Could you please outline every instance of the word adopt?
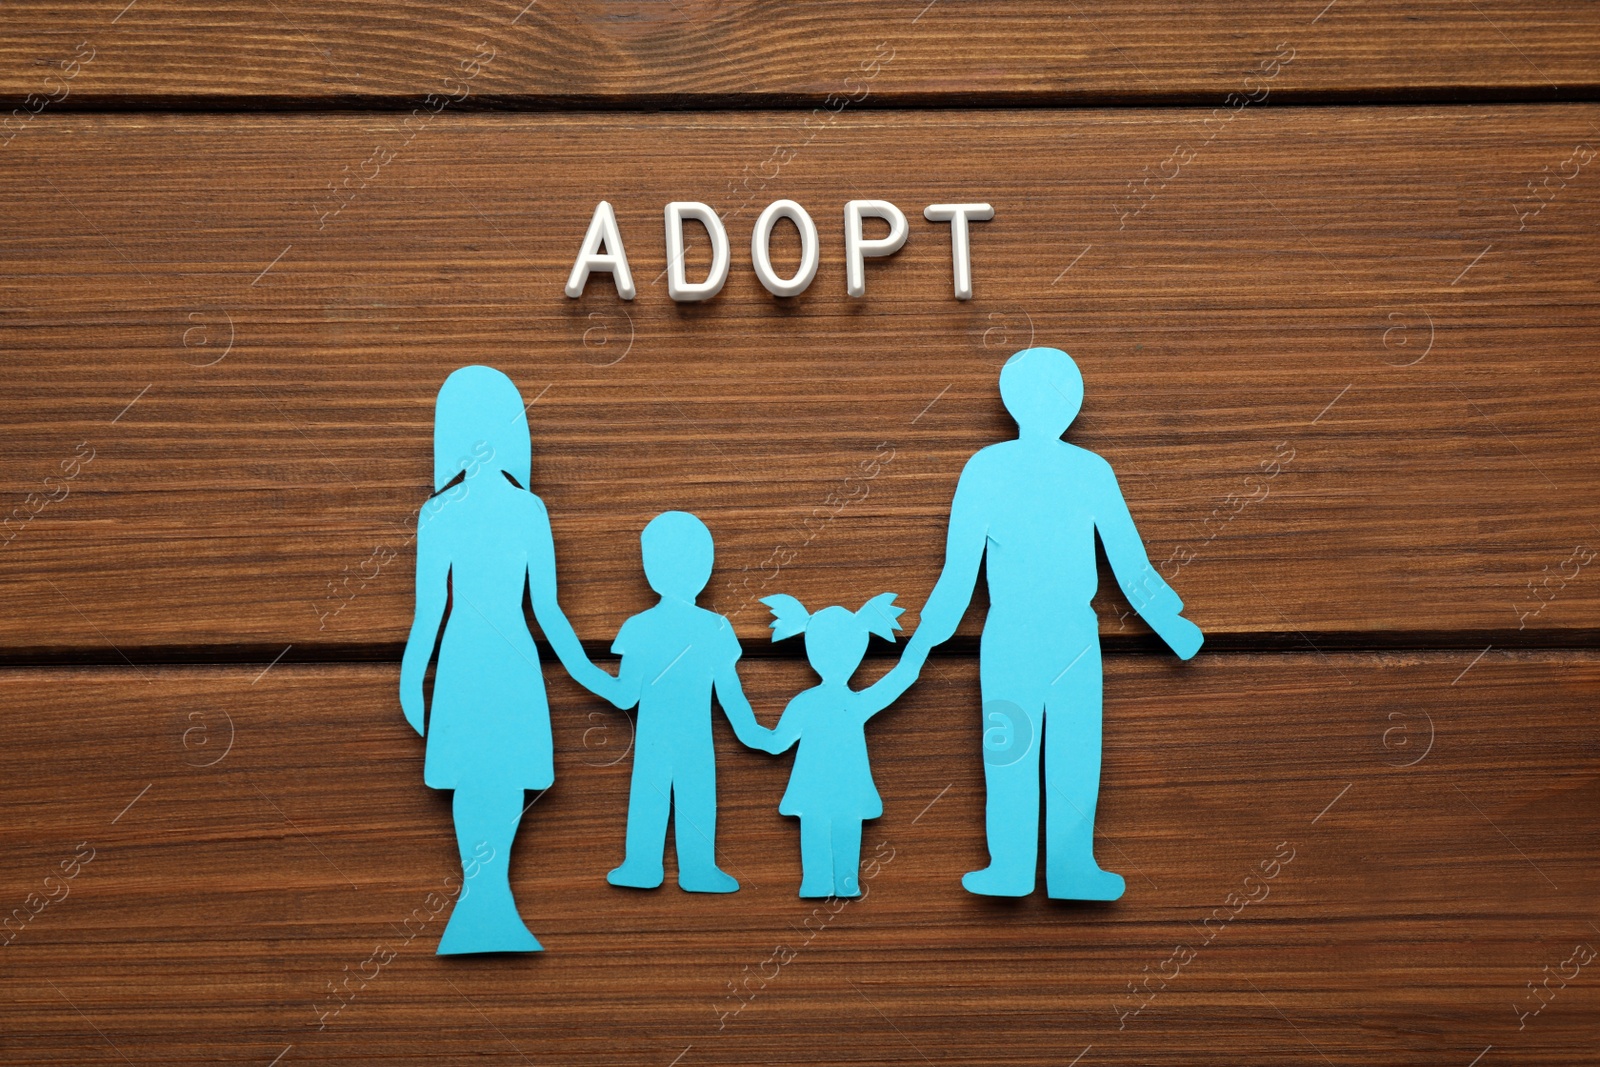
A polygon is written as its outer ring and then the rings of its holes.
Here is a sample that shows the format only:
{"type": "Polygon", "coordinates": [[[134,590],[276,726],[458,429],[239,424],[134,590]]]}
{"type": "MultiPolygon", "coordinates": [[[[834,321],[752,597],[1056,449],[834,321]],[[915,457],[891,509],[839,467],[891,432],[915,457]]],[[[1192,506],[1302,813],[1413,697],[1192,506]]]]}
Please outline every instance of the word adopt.
{"type": "MultiPolygon", "coordinates": [[[[703,202],[670,202],[664,210],[668,291],[673,302],[709,301],[721,291],[728,277],[731,258],[729,240],[722,216],[703,202]],[[704,228],[711,242],[712,261],[705,279],[691,282],[687,277],[684,223],[691,219],[704,228]]],[[[806,209],[794,200],[782,199],[770,203],[758,217],[751,234],[751,262],[759,282],[775,297],[792,297],[804,292],[815,278],[819,263],[818,227],[806,209]],[[799,232],[802,257],[794,273],[785,279],[777,274],[770,257],[771,234],[780,220],[789,220],[799,232]]],[[[857,298],[865,295],[865,258],[891,256],[904,246],[910,233],[906,214],[888,200],[848,200],[844,209],[847,295],[857,298]],[[864,231],[866,217],[882,220],[889,227],[886,236],[867,238],[864,231]]],[[[620,230],[611,203],[598,202],[564,289],[567,297],[580,298],[592,272],[610,273],[619,298],[632,301],[637,293],[620,230]]],[[[969,223],[993,219],[993,205],[973,202],[928,205],[923,212],[925,220],[951,224],[954,292],[958,301],[972,298],[969,223]]]]}

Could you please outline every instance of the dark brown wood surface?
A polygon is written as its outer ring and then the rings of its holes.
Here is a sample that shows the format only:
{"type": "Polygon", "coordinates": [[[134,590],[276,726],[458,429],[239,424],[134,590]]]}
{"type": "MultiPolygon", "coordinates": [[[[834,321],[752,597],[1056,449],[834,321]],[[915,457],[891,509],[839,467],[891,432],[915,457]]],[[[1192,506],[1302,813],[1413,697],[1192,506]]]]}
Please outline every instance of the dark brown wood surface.
{"type": "MultiPolygon", "coordinates": [[[[720,858],[745,884],[735,897],[692,896],[670,885],[655,893],[612,889],[602,876],[620,856],[626,802],[628,721],[562,679],[551,679],[558,780],[528,811],[512,874],[524,915],[548,948],[541,958],[442,959],[432,955],[455,862],[447,801],[420,787],[422,744],[396,711],[394,665],[9,670],[0,673],[9,744],[1,751],[9,818],[0,876],[16,906],[84,842],[94,858],[4,947],[7,1063],[260,1063],[365,1063],[750,1064],[1071,1063],[1168,1064],[1464,1064],[1493,1044],[1487,1062],[1558,1066],[1591,1061],[1600,990],[1591,965],[1565,985],[1553,979],[1542,1011],[1530,993],[1580,945],[1600,946],[1593,853],[1600,729],[1589,713],[1600,672],[1593,653],[1490,653],[1464,673],[1470,653],[1204,655],[1186,666],[1134,654],[1109,656],[1100,859],[1129,877],[1130,893],[1114,906],[991,901],[964,893],[957,877],[983,860],[976,676],[969,658],[936,656],[923,683],[868,729],[886,814],[867,828],[867,897],[841,906],[799,900],[795,823],[776,814],[788,762],[746,751],[719,725],[720,858]],[[1157,991],[1135,1014],[1129,983],[1157,991]],[[1173,976],[1176,945],[1195,956],[1173,976]]],[[[769,722],[806,675],[800,663],[767,660],[743,671],[759,716],[769,722]]]]}
{"type": "Polygon", "coordinates": [[[61,5],[24,0],[0,8],[0,723],[0,1064],[970,1064],[1435,1064],[1459,1067],[1600,1064],[1600,725],[1600,443],[1599,7],[1589,3],[1317,1],[1258,10],[1173,4],[503,3],[475,8],[289,0],[237,7],[173,0],[61,5]],[[736,618],[747,688],[765,723],[812,678],[795,648],[767,643],[762,594],[851,603],[893,588],[912,623],[938,571],[949,496],[967,455],[1012,431],[995,390],[1003,359],[1030,343],[1066,347],[1086,372],[1088,400],[1069,437],[1113,461],[1147,546],[1209,638],[1188,665],[1161,650],[1102,571],[1106,741],[1097,853],[1130,887],[1112,906],[975,898],[958,881],[985,860],[975,612],[868,737],[886,814],[867,828],[865,900],[800,901],[796,825],[776,812],[789,764],[744,749],[719,725],[720,859],[745,885],[735,897],[619,891],[602,880],[622,851],[632,727],[550,669],[558,782],[528,809],[512,874],[522,912],[549,950],[536,958],[442,959],[433,955],[457,875],[448,799],[421,784],[422,743],[399,715],[396,664],[411,613],[411,516],[428,494],[433,393],[454,366],[483,361],[510,372],[530,402],[536,488],[552,511],[566,609],[599,657],[623,618],[647,605],[636,535],[660,509],[694,509],[719,539],[709,604],[736,618]],[[725,214],[734,255],[729,285],[710,305],[678,308],[665,295],[661,208],[670,199],[706,200],[725,214]],[[754,216],[780,196],[802,201],[821,228],[822,271],[806,296],[781,306],[754,282],[746,252],[754,216]],[[912,219],[906,250],[868,267],[868,299],[843,296],[842,204],[856,197],[890,198],[912,219]],[[560,292],[595,201],[615,203],[641,294],[623,305],[599,275],[579,302],[560,292]],[[998,214],[973,230],[974,301],[952,300],[948,230],[920,218],[926,203],[982,199],[998,214]]]}
{"type": "MultiPolygon", "coordinates": [[[[646,601],[636,534],[655,512],[678,506],[703,515],[721,545],[711,602],[753,640],[766,633],[759,596],[778,591],[831,602],[893,589],[915,610],[938,575],[949,497],[967,455],[1014,432],[996,397],[999,364],[1029,342],[1069,348],[1087,374],[1087,403],[1071,439],[1112,459],[1154,560],[1219,640],[1504,644],[1595,636],[1600,587],[1572,558],[1600,538],[1600,449],[1589,414],[1600,407],[1594,175],[1584,169],[1537,214],[1515,211],[1520,186],[1593,142],[1600,109],[1588,105],[1484,108],[1334,108],[1245,113],[1208,135],[1204,112],[865,113],[840,117],[758,195],[722,196],[725,181],[786,137],[783,116],[442,116],[320,229],[317,185],[395,138],[389,117],[48,117],[11,147],[3,332],[14,358],[3,439],[13,493],[66,494],[17,528],[0,565],[19,593],[0,628],[14,655],[119,648],[343,644],[395,652],[409,619],[411,517],[429,492],[432,397],[449,369],[480,360],[512,373],[529,401],[537,454],[533,482],[553,513],[569,611],[585,639],[602,644],[646,601]],[[973,226],[975,300],[952,300],[948,228],[916,219],[906,250],[869,270],[868,300],[843,294],[842,204],[856,195],[888,197],[916,217],[924,204],[979,196],[996,202],[996,220],[973,226]],[[702,197],[728,212],[735,267],[723,295],[695,308],[666,299],[660,213],[667,200],[702,197]],[[810,292],[783,308],[756,283],[747,256],[752,216],[781,195],[809,204],[822,231],[822,267],[810,292]],[[600,275],[580,301],[561,290],[595,201],[614,199],[642,293],[624,304],[600,275]],[[1123,183],[1179,144],[1198,156],[1130,217],[1123,183]],[[73,481],[54,482],[82,442],[95,456],[73,481]],[[931,172],[922,162],[944,142],[961,147],[931,172]]],[[[1104,601],[1107,634],[1137,627],[1114,596],[1104,601]]]]}
{"type": "Polygon", "coordinates": [[[477,103],[608,106],[785,103],[818,106],[833,92],[876,106],[926,102],[1049,103],[1221,96],[1254,88],[1239,84],[1283,44],[1298,54],[1292,74],[1275,91],[1298,96],[1582,96],[1600,86],[1600,18],[1588,3],[1425,0],[1305,0],[1249,12],[1162,0],[1129,3],[1022,0],[983,4],[915,0],[889,5],[834,0],[818,4],[709,0],[548,3],[507,0],[466,5],[288,0],[234,7],[193,0],[114,0],[92,3],[9,2],[0,47],[0,93],[9,98],[34,93],[68,107],[143,104],[379,104],[457,89],[448,80],[485,44],[494,58],[470,88],[477,103]],[[886,76],[868,86],[861,76],[878,57],[886,76]],[[64,71],[75,73],[68,82],[45,80],[64,71]]]}

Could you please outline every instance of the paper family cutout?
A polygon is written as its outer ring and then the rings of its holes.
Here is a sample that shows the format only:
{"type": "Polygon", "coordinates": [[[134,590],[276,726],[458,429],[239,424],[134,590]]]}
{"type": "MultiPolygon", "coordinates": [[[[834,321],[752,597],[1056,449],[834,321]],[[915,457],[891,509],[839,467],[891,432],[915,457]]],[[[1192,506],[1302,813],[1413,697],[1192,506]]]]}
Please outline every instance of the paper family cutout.
{"type": "Polygon", "coordinates": [[[862,823],[883,812],[868,758],[864,724],[914,683],[932,647],[954,635],[985,559],[990,601],[980,651],[989,866],[962,878],[971,893],[1019,897],[1034,891],[1043,764],[1047,892],[1052,898],[1109,901],[1122,896],[1124,879],[1099,867],[1092,850],[1101,756],[1101,674],[1097,620],[1089,604],[1097,588],[1096,535],[1133,607],[1183,660],[1193,656],[1204,640],[1177,596],[1150,564],[1108,462],[1060,439],[1082,405],[1083,385],[1075,363],[1060,349],[1031,348],[1014,354],[1000,373],[1001,399],[1019,426],[1019,437],[978,451],[962,471],[953,502],[943,570],[898,664],[874,685],[856,691],[848,685],[874,635],[893,642],[902,610],[886,592],[855,611],[833,605],[811,614],[793,596],[768,596],[774,641],[804,634],[806,657],[822,682],[792,698],[772,730],[759,724],[735,668],[742,650],[728,619],[695,603],[711,576],[715,545],[705,524],[685,511],[658,514],[641,533],[642,565],[658,603],[624,622],[611,649],[622,657],[616,677],[590,662],[558,603],[553,538],[544,504],[530,490],[531,446],[524,402],[508,376],[482,365],[459,368],[442,385],[436,406],[434,495],[418,516],[416,614],[402,661],[400,695],[407,721],[426,738],[425,783],[451,791],[464,884],[438,948],[440,954],[537,951],[541,946],[518,915],[508,879],[510,851],[529,791],[548,788],[554,777],[551,728],[538,654],[522,613],[524,589],[552,649],[576,682],[619,708],[638,708],[624,861],[607,876],[613,885],[652,889],[662,883],[666,825],[672,816],[681,889],[733,893],[739,883],[715,864],[716,796],[711,702],[714,696],[742,743],[777,755],[798,746],[779,812],[799,817],[803,897],[857,896],[862,823]],[[432,700],[425,717],[423,682],[438,645],[432,700]]]}

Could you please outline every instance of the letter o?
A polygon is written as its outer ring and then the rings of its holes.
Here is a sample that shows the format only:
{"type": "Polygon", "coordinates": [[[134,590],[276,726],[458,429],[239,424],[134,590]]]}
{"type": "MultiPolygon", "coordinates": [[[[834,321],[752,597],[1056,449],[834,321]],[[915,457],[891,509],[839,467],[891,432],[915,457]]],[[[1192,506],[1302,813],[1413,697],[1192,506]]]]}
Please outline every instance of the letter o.
{"type": "Polygon", "coordinates": [[[752,263],[756,274],[762,285],[775,296],[790,297],[798,295],[807,289],[816,275],[819,263],[818,232],[815,223],[803,207],[793,200],[781,199],[769,204],[759,216],[752,233],[751,249],[752,263]],[[777,277],[770,260],[770,239],[773,228],[780,218],[787,218],[794,222],[799,232],[801,243],[801,261],[797,272],[787,280],[777,277]]]}

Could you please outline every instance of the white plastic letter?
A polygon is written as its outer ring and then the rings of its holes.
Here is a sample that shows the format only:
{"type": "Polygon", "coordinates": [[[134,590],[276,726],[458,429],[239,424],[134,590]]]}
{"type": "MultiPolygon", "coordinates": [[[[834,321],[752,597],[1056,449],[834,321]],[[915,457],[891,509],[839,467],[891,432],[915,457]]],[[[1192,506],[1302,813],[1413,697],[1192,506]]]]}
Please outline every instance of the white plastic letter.
{"type": "Polygon", "coordinates": [[[726,233],[720,219],[708,205],[698,202],[670,202],[665,207],[665,220],[668,261],[668,290],[670,298],[678,302],[704,301],[716,296],[725,283],[729,271],[730,253],[726,233]],[[703,282],[689,283],[686,278],[683,224],[685,218],[692,218],[701,222],[707,230],[712,244],[712,263],[707,277],[703,282]]]}
{"type": "Polygon", "coordinates": [[[852,200],[847,202],[845,210],[846,224],[847,293],[852,297],[861,297],[865,294],[864,261],[865,256],[881,257],[895,254],[904,244],[908,235],[908,225],[905,215],[891,202],[880,200],[852,200]],[[889,223],[890,231],[886,237],[868,240],[863,237],[862,219],[869,216],[884,219],[889,223]]]}
{"type": "Polygon", "coordinates": [[[793,200],[783,199],[772,203],[761,213],[752,232],[751,249],[752,262],[756,275],[766,289],[776,296],[789,297],[803,293],[814,279],[819,263],[818,231],[812,219],[802,206],[793,200]],[[787,218],[794,222],[799,232],[801,244],[801,262],[795,274],[788,280],[779,278],[774,272],[770,257],[770,241],[773,228],[779,218],[787,218]]]}
{"type": "Polygon", "coordinates": [[[576,298],[582,295],[591,272],[598,270],[612,273],[618,296],[625,300],[633,300],[636,292],[619,229],[611,205],[606,201],[601,201],[597,206],[566,285],[565,292],[568,297],[576,298]],[[603,243],[605,251],[600,251],[603,243]]]}
{"type": "Polygon", "coordinates": [[[970,265],[968,221],[988,221],[994,217],[994,209],[989,203],[963,203],[959,204],[936,204],[926,207],[924,213],[926,219],[935,222],[948,221],[951,225],[955,298],[963,301],[972,299],[972,286],[970,265]]]}

